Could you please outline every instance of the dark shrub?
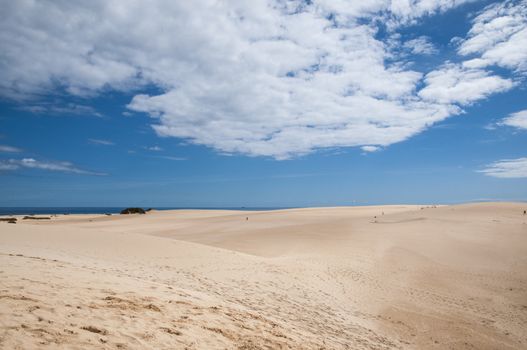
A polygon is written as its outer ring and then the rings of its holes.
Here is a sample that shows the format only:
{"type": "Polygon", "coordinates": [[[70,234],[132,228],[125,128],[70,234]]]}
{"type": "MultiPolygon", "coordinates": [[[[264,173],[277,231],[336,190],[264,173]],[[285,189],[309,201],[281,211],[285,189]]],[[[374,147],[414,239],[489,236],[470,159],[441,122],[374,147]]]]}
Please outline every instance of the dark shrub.
{"type": "Polygon", "coordinates": [[[144,214],[146,213],[144,209],[140,208],[126,208],[119,213],[122,214],[144,214]]]}
{"type": "Polygon", "coordinates": [[[12,223],[16,224],[17,220],[16,218],[0,218],[0,221],[4,221],[8,223],[12,223]]]}

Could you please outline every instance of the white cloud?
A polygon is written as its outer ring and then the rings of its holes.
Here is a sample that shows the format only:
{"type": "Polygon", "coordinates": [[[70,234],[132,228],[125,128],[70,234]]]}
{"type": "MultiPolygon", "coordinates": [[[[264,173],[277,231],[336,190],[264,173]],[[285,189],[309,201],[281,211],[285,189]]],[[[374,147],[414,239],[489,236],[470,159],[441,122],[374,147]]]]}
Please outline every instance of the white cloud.
{"type": "Polygon", "coordinates": [[[0,145],[0,152],[3,153],[15,153],[22,152],[22,149],[16,147],[5,145],[0,145]]]}
{"type": "Polygon", "coordinates": [[[466,64],[470,67],[483,67],[491,65],[496,65],[524,72],[527,70],[527,1],[508,1],[498,2],[489,6],[473,20],[473,25],[466,40],[462,41],[459,47],[459,54],[466,55],[477,54],[481,56],[470,60],[466,64]]]}
{"type": "Polygon", "coordinates": [[[516,159],[507,159],[498,161],[488,165],[485,169],[478,171],[480,172],[486,174],[484,175],[500,178],[527,178],[527,158],[520,158],[516,159]]]}
{"type": "Polygon", "coordinates": [[[499,124],[501,125],[505,125],[517,128],[523,129],[527,129],[527,109],[514,113],[510,114],[510,115],[502,120],[499,124]]]}
{"type": "Polygon", "coordinates": [[[15,170],[19,168],[19,166],[15,164],[11,164],[7,162],[3,161],[0,161],[0,171],[8,171],[15,170]]]}
{"type": "Polygon", "coordinates": [[[144,148],[150,151],[153,151],[158,152],[164,150],[161,147],[157,146],[148,146],[150,147],[146,147],[144,148]]]}
{"type": "Polygon", "coordinates": [[[21,159],[0,160],[0,170],[16,170],[21,168],[38,169],[51,171],[55,171],[78,174],[87,175],[105,175],[107,174],[89,171],[85,170],[75,167],[72,163],[66,162],[58,162],[42,161],[36,160],[32,158],[25,158],[21,159]]]}
{"type": "Polygon", "coordinates": [[[427,16],[431,16],[438,13],[443,13],[452,8],[468,3],[478,1],[476,0],[393,0],[389,1],[379,1],[376,3],[384,3],[388,8],[390,15],[387,23],[388,27],[393,27],[402,24],[415,24],[420,17],[427,16]]]}
{"type": "Polygon", "coordinates": [[[111,141],[107,140],[97,139],[93,139],[92,138],[88,139],[88,141],[93,144],[100,145],[110,146],[115,145],[115,143],[111,141]]]}
{"type": "Polygon", "coordinates": [[[482,99],[493,93],[505,91],[513,87],[514,83],[509,79],[505,79],[497,75],[493,75],[484,70],[467,68],[460,65],[452,64],[446,64],[446,65],[427,74],[425,78],[426,86],[419,92],[419,96],[426,100],[447,104],[454,103],[458,103],[462,105],[466,105],[478,100],[482,99]]]}
{"type": "Polygon", "coordinates": [[[417,38],[406,41],[403,46],[413,54],[430,55],[437,53],[438,51],[434,44],[431,42],[430,37],[422,36],[417,38]]]}
{"type": "MultiPolygon", "coordinates": [[[[222,153],[240,153],[252,156],[268,156],[283,159],[308,153],[320,148],[376,145],[382,147],[405,140],[435,123],[462,111],[457,104],[467,104],[513,86],[510,81],[478,69],[441,67],[425,76],[425,89],[419,91],[425,74],[410,69],[402,62],[386,63],[393,54],[390,46],[376,38],[378,33],[377,20],[383,20],[393,33],[399,27],[468,2],[461,0],[369,0],[360,2],[339,0],[297,1],[256,0],[250,1],[233,0],[220,2],[207,0],[131,2],[94,0],[87,2],[16,1],[4,3],[0,25],[0,95],[17,99],[44,96],[59,89],[78,96],[89,96],[109,90],[138,91],[146,86],[154,86],[156,93],[136,94],[128,106],[129,110],[150,114],[157,135],[182,138],[189,142],[211,147],[222,153]],[[442,80],[442,72],[451,78],[442,80]]],[[[412,46],[420,53],[431,53],[434,48],[425,37],[412,46]]]]}
{"type": "Polygon", "coordinates": [[[26,105],[19,107],[20,110],[22,110],[37,114],[56,115],[81,115],[101,117],[103,115],[96,111],[93,107],[85,105],[70,103],[65,104],[53,102],[54,103],[42,103],[26,105]]]}
{"type": "Polygon", "coordinates": [[[367,146],[362,146],[361,149],[362,150],[365,152],[375,152],[381,149],[381,148],[376,146],[366,145],[367,146]]]}
{"type": "Polygon", "coordinates": [[[165,159],[175,161],[183,161],[188,159],[184,157],[168,156],[157,156],[157,158],[165,159]]]}

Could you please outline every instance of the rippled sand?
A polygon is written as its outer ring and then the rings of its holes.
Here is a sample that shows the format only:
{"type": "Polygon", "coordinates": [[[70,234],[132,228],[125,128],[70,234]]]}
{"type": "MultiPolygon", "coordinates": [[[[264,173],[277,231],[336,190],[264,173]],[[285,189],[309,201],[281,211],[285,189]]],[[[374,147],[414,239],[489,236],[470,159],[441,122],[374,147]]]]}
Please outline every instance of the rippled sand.
{"type": "Polygon", "coordinates": [[[200,211],[195,210],[152,212],[145,215],[112,216],[94,215],[71,215],[54,217],[48,221],[18,220],[17,224],[0,223],[0,348],[9,349],[304,349],[527,349],[527,216],[523,214],[527,204],[509,203],[487,203],[442,207],[396,206],[297,209],[266,212],[200,211]]]}

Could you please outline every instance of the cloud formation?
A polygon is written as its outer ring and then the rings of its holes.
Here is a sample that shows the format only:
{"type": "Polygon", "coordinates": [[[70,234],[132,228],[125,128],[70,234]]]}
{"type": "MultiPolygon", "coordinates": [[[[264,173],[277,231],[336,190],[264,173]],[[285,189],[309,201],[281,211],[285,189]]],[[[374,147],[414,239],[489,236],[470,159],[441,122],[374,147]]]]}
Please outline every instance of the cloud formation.
{"type": "Polygon", "coordinates": [[[430,37],[422,36],[417,38],[406,41],[403,46],[407,49],[414,54],[431,55],[439,52],[438,51],[434,44],[431,42],[430,37]]]}
{"type": "Polygon", "coordinates": [[[458,51],[461,55],[469,56],[475,54],[479,56],[470,60],[465,63],[466,66],[474,68],[480,68],[492,65],[497,65],[502,67],[516,70],[523,73],[527,72],[527,2],[523,0],[518,1],[508,1],[498,2],[489,6],[473,20],[473,25],[468,34],[467,39],[462,41],[458,51]]]}
{"type": "Polygon", "coordinates": [[[161,147],[157,146],[146,146],[145,149],[150,151],[159,152],[163,150],[161,147]]]}
{"type": "Polygon", "coordinates": [[[519,158],[515,159],[507,159],[499,161],[489,164],[485,169],[478,171],[488,176],[499,178],[527,178],[527,158],[519,158]]]}
{"type": "Polygon", "coordinates": [[[22,152],[22,149],[16,147],[5,145],[0,145],[0,153],[15,153],[22,152]]]}
{"type": "Polygon", "coordinates": [[[511,114],[507,117],[502,120],[499,124],[501,125],[505,125],[521,129],[527,129],[527,108],[526,110],[522,110],[511,114]]]}
{"type": "Polygon", "coordinates": [[[362,146],[361,149],[362,151],[367,152],[375,152],[380,150],[380,147],[375,146],[371,146],[365,145],[367,146],[362,146]]]}
{"type": "Polygon", "coordinates": [[[483,70],[479,69],[466,68],[458,64],[448,64],[440,68],[427,74],[424,79],[426,86],[420,91],[418,95],[425,100],[432,101],[437,103],[450,104],[456,103],[462,105],[469,105],[475,101],[483,99],[494,93],[505,91],[511,88],[514,84],[510,79],[506,79],[483,70]]]}
{"type": "Polygon", "coordinates": [[[22,110],[37,114],[55,115],[74,116],[91,116],[102,117],[102,114],[96,111],[93,107],[85,105],[70,103],[60,103],[55,102],[49,103],[42,103],[34,104],[24,105],[18,108],[22,110]]]}
{"type": "Polygon", "coordinates": [[[85,175],[93,175],[102,176],[107,174],[84,170],[76,167],[72,163],[66,162],[61,162],[41,161],[31,158],[25,158],[21,159],[0,160],[0,170],[7,171],[15,170],[23,168],[44,170],[78,174],[85,175]]]}
{"type": "Polygon", "coordinates": [[[185,157],[168,156],[167,156],[157,156],[157,158],[165,159],[175,161],[184,161],[188,159],[185,157]]]}
{"type": "MultiPolygon", "coordinates": [[[[289,1],[267,0],[214,2],[209,0],[132,2],[94,0],[89,2],[72,2],[16,1],[5,3],[0,23],[0,95],[16,99],[37,98],[57,89],[76,96],[89,97],[107,90],[138,91],[127,107],[132,111],[145,113],[152,117],[154,130],[159,136],[181,138],[193,143],[207,146],[226,154],[235,153],[284,159],[309,153],[322,148],[345,147],[384,147],[404,140],[449,117],[463,112],[461,107],[514,87],[514,81],[498,76],[487,68],[491,63],[522,71],[521,54],[518,59],[498,59],[493,49],[508,42],[521,43],[521,24],[526,14],[514,15],[510,5],[488,7],[476,18],[468,38],[460,43],[459,52],[473,63],[444,63],[431,72],[414,71],[402,62],[389,60],[400,47],[394,48],[378,37],[380,23],[384,23],[391,34],[399,28],[460,5],[469,0],[361,1],[289,1]],[[510,34],[482,44],[480,38],[489,28],[480,24],[501,16],[513,16],[518,23],[510,34]],[[146,86],[154,86],[157,93],[147,93],[146,86]],[[474,59],[485,60],[486,64],[474,64],[474,59]]],[[[436,49],[425,36],[407,41],[414,53],[431,54],[436,49]]]]}
{"type": "Polygon", "coordinates": [[[88,139],[88,141],[93,144],[100,145],[110,146],[115,145],[115,143],[111,141],[107,140],[97,139],[93,139],[92,138],[88,139]]]}

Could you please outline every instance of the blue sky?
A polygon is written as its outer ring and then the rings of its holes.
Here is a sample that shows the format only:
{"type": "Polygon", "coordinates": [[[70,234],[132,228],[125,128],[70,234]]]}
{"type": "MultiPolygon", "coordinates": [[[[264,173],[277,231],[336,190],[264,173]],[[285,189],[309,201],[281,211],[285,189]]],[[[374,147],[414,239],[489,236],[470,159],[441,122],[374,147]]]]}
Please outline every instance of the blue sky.
{"type": "Polygon", "coordinates": [[[159,1],[132,4],[118,1],[69,2],[65,3],[0,1],[2,17],[0,32],[0,206],[161,206],[176,207],[305,206],[410,203],[452,203],[482,200],[527,200],[527,1],[366,1],[362,2],[316,1],[229,1],[221,3],[204,1],[189,2],[159,1]]]}

